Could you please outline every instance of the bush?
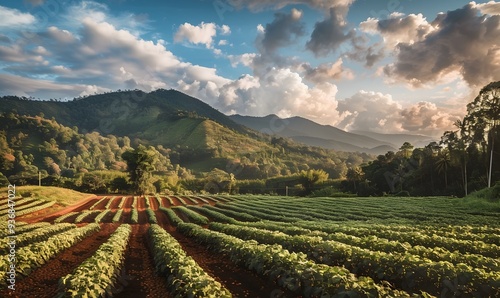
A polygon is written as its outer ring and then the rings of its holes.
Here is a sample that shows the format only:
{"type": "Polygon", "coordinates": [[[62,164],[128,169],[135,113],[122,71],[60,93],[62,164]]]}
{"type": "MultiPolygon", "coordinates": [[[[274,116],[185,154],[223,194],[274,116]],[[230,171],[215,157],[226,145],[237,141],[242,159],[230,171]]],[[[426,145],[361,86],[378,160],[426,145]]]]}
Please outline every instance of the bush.
{"type": "Polygon", "coordinates": [[[321,189],[313,191],[310,196],[313,197],[353,197],[357,195],[353,194],[352,194],[341,192],[337,189],[333,187],[326,187],[321,189]]]}

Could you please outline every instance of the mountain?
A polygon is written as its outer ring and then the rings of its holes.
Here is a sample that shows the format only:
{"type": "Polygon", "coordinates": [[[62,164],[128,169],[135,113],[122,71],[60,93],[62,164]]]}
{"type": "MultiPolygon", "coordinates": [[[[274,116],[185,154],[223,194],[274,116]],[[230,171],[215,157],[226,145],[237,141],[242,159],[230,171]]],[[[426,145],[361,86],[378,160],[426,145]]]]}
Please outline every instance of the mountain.
{"type": "MultiPolygon", "coordinates": [[[[353,152],[338,152],[318,147],[305,146],[290,139],[275,139],[239,124],[202,101],[175,90],[159,90],[148,93],[136,90],[98,94],[68,101],[42,101],[31,98],[8,96],[0,97],[0,120],[6,122],[0,128],[0,145],[5,144],[9,155],[0,156],[0,171],[13,177],[19,177],[17,164],[23,162],[20,156],[28,156],[28,162],[20,173],[34,173],[36,168],[51,172],[49,156],[62,172],[122,169],[123,161],[114,143],[119,140],[120,146],[137,148],[139,144],[151,145],[173,164],[179,165],[200,176],[216,168],[232,173],[238,179],[266,179],[272,177],[294,175],[308,169],[323,169],[333,178],[344,177],[348,166],[355,166],[373,159],[370,155],[353,152]],[[109,144],[102,147],[94,145],[104,140],[109,144]],[[88,139],[88,145],[78,140],[88,139]],[[34,125],[41,126],[34,132],[34,125]],[[39,153],[36,148],[44,148],[39,153]]],[[[303,126],[298,125],[297,129],[302,133],[303,126]]],[[[273,129],[277,129],[276,125],[267,125],[273,129]]],[[[371,138],[360,136],[367,140],[371,138]]]]}
{"type": "Polygon", "coordinates": [[[235,122],[261,132],[286,137],[310,146],[316,146],[341,151],[356,152],[363,152],[371,154],[383,154],[390,150],[396,151],[397,146],[393,143],[368,136],[360,134],[350,133],[329,125],[322,125],[307,119],[301,117],[281,118],[273,114],[263,117],[257,117],[237,115],[228,116],[235,122]]]}
{"type": "Polygon", "coordinates": [[[150,93],[139,91],[121,91],[95,95],[64,102],[60,101],[43,101],[31,100],[11,96],[0,98],[0,112],[9,112],[13,111],[22,115],[36,116],[41,115],[49,119],[54,118],[58,123],[70,127],[77,127],[82,133],[96,131],[104,135],[128,136],[135,143],[143,143],[168,147],[184,147],[196,151],[224,151],[228,154],[241,150],[243,143],[248,150],[262,148],[263,144],[258,139],[256,133],[243,126],[236,123],[226,116],[202,101],[175,90],[165,90],[161,89],[150,93]]]}
{"type": "Polygon", "coordinates": [[[352,131],[352,133],[365,136],[386,142],[393,144],[398,148],[405,142],[409,142],[416,147],[424,147],[430,143],[430,142],[439,141],[430,136],[424,135],[402,134],[385,134],[377,133],[366,131],[352,131]]]}

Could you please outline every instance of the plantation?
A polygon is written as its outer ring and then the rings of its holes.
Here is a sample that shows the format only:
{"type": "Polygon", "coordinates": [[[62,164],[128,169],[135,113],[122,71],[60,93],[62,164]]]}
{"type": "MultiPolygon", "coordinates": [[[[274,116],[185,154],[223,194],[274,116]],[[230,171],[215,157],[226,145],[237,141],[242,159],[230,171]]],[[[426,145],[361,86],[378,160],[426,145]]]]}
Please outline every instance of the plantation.
{"type": "MultiPolygon", "coordinates": [[[[16,198],[19,215],[16,219],[16,291],[7,290],[7,273],[9,266],[7,221],[1,224],[2,245],[0,297],[144,297],[148,296],[169,297],[500,297],[500,209],[491,204],[489,208],[456,198],[441,197],[317,198],[261,196],[156,196],[107,196],[91,197],[53,214],[47,201],[30,198],[16,198]]],[[[7,199],[0,199],[4,211],[7,199]]]]}

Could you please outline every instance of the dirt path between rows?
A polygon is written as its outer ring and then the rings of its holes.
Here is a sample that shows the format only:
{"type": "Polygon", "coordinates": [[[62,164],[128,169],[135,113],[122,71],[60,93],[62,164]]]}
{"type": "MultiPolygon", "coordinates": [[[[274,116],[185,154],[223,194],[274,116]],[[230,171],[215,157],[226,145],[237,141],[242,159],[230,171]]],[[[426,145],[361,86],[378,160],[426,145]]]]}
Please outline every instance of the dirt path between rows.
{"type": "Polygon", "coordinates": [[[168,231],[181,245],[187,254],[193,258],[205,271],[228,289],[230,290],[234,297],[264,298],[273,297],[296,297],[293,294],[284,292],[281,288],[274,283],[259,276],[250,271],[238,266],[230,261],[229,257],[221,254],[210,251],[206,248],[193,240],[176,231],[168,231]]]}
{"type": "Polygon", "coordinates": [[[101,244],[107,240],[112,232],[114,232],[118,225],[114,224],[103,224],[100,230],[87,237],[86,238],[60,253],[39,268],[34,271],[27,277],[17,281],[15,291],[5,290],[0,291],[0,297],[38,298],[52,298],[57,292],[59,279],[64,276],[71,273],[79,265],[93,254],[101,244]]]}
{"type": "Polygon", "coordinates": [[[147,230],[149,226],[147,223],[142,225],[132,225],[132,232],[128,249],[125,255],[125,273],[127,284],[120,292],[113,296],[115,298],[138,298],[136,297],[161,298],[163,297],[168,298],[168,290],[166,282],[166,278],[156,275],[152,257],[146,244],[147,230]]]}

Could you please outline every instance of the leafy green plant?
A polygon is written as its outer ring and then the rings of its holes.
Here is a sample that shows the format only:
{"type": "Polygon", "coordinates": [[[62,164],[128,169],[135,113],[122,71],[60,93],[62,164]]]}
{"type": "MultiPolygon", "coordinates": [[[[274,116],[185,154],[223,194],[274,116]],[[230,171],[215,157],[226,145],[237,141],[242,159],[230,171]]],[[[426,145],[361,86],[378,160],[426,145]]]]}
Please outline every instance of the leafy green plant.
{"type": "Polygon", "coordinates": [[[130,225],[122,223],[104,244],[101,245],[93,255],[77,267],[72,273],[62,277],[59,281],[59,289],[56,297],[99,297],[112,296],[112,290],[118,279],[125,260],[125,254],[131,231],[130,225]]]}
{"type": "Polygon", "coordinates": [[[157,272],[166,277],[174,297],[214,297],[221,298],[232,297],[231,293],[218,282],[205,272],[191,257],[186,255],[180,244],[162,228],[154,223],[148,230],[148,238],[152,252],[157,272]]]}

